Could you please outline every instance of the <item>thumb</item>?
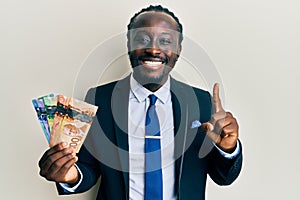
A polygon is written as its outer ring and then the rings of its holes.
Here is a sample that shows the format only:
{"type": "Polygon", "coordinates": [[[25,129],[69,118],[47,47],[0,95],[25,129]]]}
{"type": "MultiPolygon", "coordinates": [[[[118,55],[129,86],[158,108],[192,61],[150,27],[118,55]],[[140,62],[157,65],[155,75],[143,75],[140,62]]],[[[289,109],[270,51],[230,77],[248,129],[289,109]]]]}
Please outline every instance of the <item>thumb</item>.
{"type": "Polygon", "coordinates": [[[201,125],[201,129],[206,132],[211,131],[213,131],[214,127],[213,124],[209,122],[206,122],[201,125]]]}
{"type": "Polygon", "coordinates": [[[216,143],[217,144],[219,143],[221,139],[220,136],[213,131],[214,129],[213,123],[212,125],[210,122],[205,122],[207,123],[203,123],[201,127],[202,130],[206,132],[207,136],[212,139],[212,141],[216,143]]]}

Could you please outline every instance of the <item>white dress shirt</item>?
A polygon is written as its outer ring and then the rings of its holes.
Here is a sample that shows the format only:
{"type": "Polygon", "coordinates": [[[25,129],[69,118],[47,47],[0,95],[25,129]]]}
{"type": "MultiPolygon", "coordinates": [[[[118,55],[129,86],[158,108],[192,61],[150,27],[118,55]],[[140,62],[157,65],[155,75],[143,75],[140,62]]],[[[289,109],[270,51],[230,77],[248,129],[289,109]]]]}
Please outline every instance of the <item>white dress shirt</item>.
{"type": "Polygon", "coordinates": [[[131,75],[130,84],[130,88],[131,88],[129,96],[128,128],[129,156],[129,167],[130,171],[129,176],[129,199],[134,200],[144,200],[144,188],[145,158],[144,150],[145,140],[145,125],[146,113],[150,103],[148,95],[153,94],[158,98],[155,104],[160,125],[161,141],[162,174],[163,182],[163,199],[168,200],[175,199],[175,169],[174,146],[174,132],[173,113],[170,88],[170,77],[167,81],[160,89],[154,92],[149,91],[140,84],[131,75]]]}

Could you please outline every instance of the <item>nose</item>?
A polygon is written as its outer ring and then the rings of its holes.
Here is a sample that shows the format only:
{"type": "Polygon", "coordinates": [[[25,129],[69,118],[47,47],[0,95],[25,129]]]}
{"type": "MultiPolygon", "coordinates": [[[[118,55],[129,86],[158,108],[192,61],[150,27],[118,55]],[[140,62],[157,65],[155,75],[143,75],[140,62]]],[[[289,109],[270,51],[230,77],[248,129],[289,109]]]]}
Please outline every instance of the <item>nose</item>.
{"type": "Polygon", "coordinates": [[[145,52],[146,52],[152,55],[157,55],[161,53],[161,49],[160,49],[158,44],[154,41],[152,41],[147,47],[146,49],[145,47],[145,52]]]}

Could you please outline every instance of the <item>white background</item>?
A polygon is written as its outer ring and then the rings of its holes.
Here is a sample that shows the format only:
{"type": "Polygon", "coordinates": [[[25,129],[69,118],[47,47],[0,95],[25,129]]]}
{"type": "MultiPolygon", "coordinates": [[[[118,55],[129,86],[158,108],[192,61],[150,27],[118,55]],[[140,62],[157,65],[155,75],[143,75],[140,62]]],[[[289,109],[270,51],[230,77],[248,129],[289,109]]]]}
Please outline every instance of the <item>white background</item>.
{"type": "MultiPolygon", "coordinates": [[[[183,0],[163,0],[162,4],[174,11],[184,25],[184,34],[204,48],[215,64],[223,80],[223,87],[226,99],[226,108],[234,113],[240,124],[240,137],[243,143],[244,153],[244,165],[240,176],[234,184],[228,187],[220,187],[209,181],[207,188],[207,199],[238,200],[258,199],[295,200],[300,199],[299,190],[300,168],[298,144],[300,140],[298,124],[300,96],[298,90],[300,75],[300,42],[299,38],[300,32],[300,5],[298,0],[206,0],[193,1],[183,0]]],[[[54,184],[40,178],[37,163],[41,155],[48,147],[37,120],[30,99],[52,92],[59,92],[71,97],[78,70],[90,52],[99,44],[116,34],[124,32],[131,16],[142,8],[156,1],[132,0],[87,1],[81,0],[18,0],[0,0],[0,56],[1,76],[0,80],[1,106],[1,147],[0,189],[1,199],[50,199],[94,199],[96,194],[95,188],[85,194],[66,197],[58,197],[54,184]]],[[[114,74],[104,76],[109,80],[115,78],[114,74]]],[[[178,65],[178,70],[187,71],[178,65]]],[[[211,90],[212,86],[205,88],[211,90]]]]}

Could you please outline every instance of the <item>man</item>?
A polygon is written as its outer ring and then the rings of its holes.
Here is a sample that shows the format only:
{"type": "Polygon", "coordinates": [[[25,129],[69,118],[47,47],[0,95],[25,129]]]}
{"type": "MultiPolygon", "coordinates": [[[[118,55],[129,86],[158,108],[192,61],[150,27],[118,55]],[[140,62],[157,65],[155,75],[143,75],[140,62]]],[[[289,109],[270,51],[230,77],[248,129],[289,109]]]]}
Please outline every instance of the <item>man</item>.
{"type": "Polygon", "coordinates": [[[212,100],[209,93],[177,81],[170,77],[169,73],[173,68],[181,52],[182,26],[176,16],[167,9],[160,6],[151,6],[142,10],[132,18],[128,27],[128,50],[133,72],[130,76],[122,80],[90,89],[85,100],[98,105],[100,109],[83,146],[78,155],[74,154],[72,148],[59,144],[46,151],[40,160],[40,175],[51,181],[56,182],[59,194],[67,194],[78,193],[86,191],[94,185],[99,177],[102,177],[97,199],[107,199],[111,200],[128,199],[205,199],[205,189],[207,174],[219,185],[230,185],[237,177],[241,169],[242,159],[241,145],[238,139],[238,123],[231,113],[224,111],[219,98],[219,86],[215,83],[212,100]],[[147,135],[155,129],[155,133],[147,135]]]}

